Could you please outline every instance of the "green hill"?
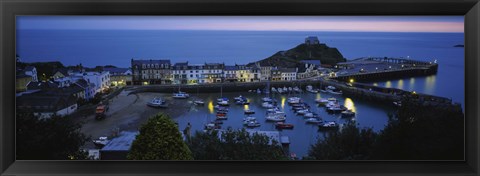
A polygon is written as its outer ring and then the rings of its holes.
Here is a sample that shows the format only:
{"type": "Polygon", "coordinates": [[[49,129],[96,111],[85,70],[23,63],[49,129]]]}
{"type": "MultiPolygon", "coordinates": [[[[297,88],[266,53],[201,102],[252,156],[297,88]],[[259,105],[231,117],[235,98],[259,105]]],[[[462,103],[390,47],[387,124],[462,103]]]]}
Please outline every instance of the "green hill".
{"type": "MultiPolygon", "coordinates": [[[[265,59],[258,61],[262,66],[267,65],[283,67],[296,67],[301,60],[320,60],[322,64],[334,65],[339,62],[343,62],[347,60],[342,55],[338,50],[339,49],[329,47],[325,44],[308,45],[304,44],[299,45],[286,51],[280,51],[269,57],[265,59]]],[[[253,62],[248,65],[254,64],[253,62]]]]}

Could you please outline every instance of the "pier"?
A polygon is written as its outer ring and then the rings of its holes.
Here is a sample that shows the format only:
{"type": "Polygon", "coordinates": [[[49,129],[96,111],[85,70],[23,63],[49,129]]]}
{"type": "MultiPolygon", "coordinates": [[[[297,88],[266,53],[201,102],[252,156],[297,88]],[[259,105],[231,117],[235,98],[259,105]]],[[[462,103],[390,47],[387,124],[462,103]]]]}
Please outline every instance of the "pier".
{"type": "Polygon", "coordinates": [[[331,79],[348,82],[351,80],[355,80],[355,82],[367,82],[399,78],[421,76],[426,76],[436,74],[438,69],[438,65],[436,61],[428,62],[411,60],[399,58],[388,58],[363,58],[357,59],[353,61],[340,63],[336,67],[340,69],[337,74],[331,75],[331,79]]]}

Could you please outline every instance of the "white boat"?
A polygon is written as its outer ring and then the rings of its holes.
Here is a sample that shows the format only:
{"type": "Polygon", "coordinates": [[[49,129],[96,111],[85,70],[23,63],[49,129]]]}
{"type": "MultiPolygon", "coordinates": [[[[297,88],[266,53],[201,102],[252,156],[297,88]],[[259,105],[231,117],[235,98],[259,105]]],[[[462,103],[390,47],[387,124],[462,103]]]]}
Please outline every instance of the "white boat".
{"type": "Polygon", "coordinates": [[[311,85],[307,85],[309,86],[306,86],[306,91],[312,93],[318,93],[318,90],[314,89],[313,88],[311,85]]]}
{"type": "Polygon", "coordinates": [[[216,118],[218,120],[227,120],[228,119],[227,115],[217,115],[216,118]]]}
{"type": "Polygon", "coordinates": [[[223,106],[229,106],[229,102],[224,100],[217,102],[218,105],[223,106]]]}
{"type": "Polygon", "coordinates": [[[296,97],[291,97],[287,99],[287,102],[290,104],[300,103],[301,99],[302,98],[296,97]]]}
{"type": "Polygon", "coordinates": [[[285,93],[284,92],[282,88],[278,88],[277,91],[279,94],[285,93]]]}
{"type": "Polygon", "coordinates": [[[283,91],[284,92],[288,92],[288,88],[284,86],[283,91]]]}
{"type": "Polygon", "coordinates": [[[263,102],[262,105],[262,107],[267,108],[272,108],[275,106],[269,102],[263,102]]]}
{"type": "Polygon", "coordinates": [[[334,86],[327,86],[327,90],[326,90],[328,93],[335,94],[339,95],[343,93],[342,92],[341,90],[337,90],[334,86]]]}
{"type": "Polygon", "coordinates": [[[109,144],[107,143],[111,141],[107,139],[109,138],[104,136],[103,137],[99,137],[99,139],[91,141],[96,145],[96,146],[101,147],[105,146],[107,144],[109,144]]]}
{"type": "Polygon", "coordinates": [[[246,125],[248,127],[252,128],[261,126],[261,125],[258,121],[254,120],[253,120],[246,122],[245,126],[246,125]]]}
{"type": "Polygon", "coordinates": [[[296,112],[297,114],[302,115],[309,113],[309,110],[307,109],[302,109],[304,110],[299,110],[296,112]]]}
{"type": "Polygon", "coordinates": [[[200,100],[195,100],[193,103],[196,105],[203,105],[206,103],[204,101],[200,100]]]}
{"type": "Polygon", "coordinates": [[[342,117],[346,118],[350,117],[354,117],[355,116],[355,112],[353,112],[353,111],[349,109],[349,110],[344,111],[341,113],[342,117]]]}
{"type": "Polygon", "coordinates": [[[234,97],[234,100],[238,101],[242,101],[244,97],[241,95],[237,96],[239,97],[234,97]]]}
{"type": "Polygon", "coordinates": [[[244,114],[253,114],[256,112],[254,110],[246,109],[245,111],[244,109],[244,114]]]}
{"type": "Polygon", "coordinates": [[[302,90],[296,86],[296,87],[293,88],[293,91],[300,93],[302,92],[302,90]]]}
{"type": "Polygon", "coordinates": [[[310,112],[305,113],[303,116],[309,118],[315,117],[314,116],[314,114],[310,112]]]}
{"type": "Polygon", "coordinates": [[[294,90],[293,89],[292,87],[288,87],[288,91],[290,92],[294,90]]]}
{"type": "Polygon", "coordinates": [[[163,99],[159,98],[154,98],[154,99],[147,103],[147,106],[158,108],[167,108],[168,106],[168,105],[163,99]]]}
{"type": "Polygon", "coordinates": [[[266,120],[269,121],[276,121],[274,122],[285,121],[286,119],[286,115],[284,114],[269,114],[266,116],[266,120]]]}
{"type": "Polygon", "coordinates": [[[331,121],[327,122],[324,122],[319,124],[319,128],[322,129],[336,129],[340,126],[336,123],[337,122],[331,121]]]}
{"type": "Polygon", "coordinates": [[[273,100],[273,99],[269,97],[266,97],[262,98],[262,101],[267,102],[272,102],[273,100]]]}
{"type": "Polygon", "coordinates": [[[261,90],[259,89],[258,88],[256,92],[259,94],[261,94],[261,90]]]}
{"type": "Polygon", "coordinates": [[[272,93],[278,93],[277,89],[274,87],[272,87],[271,90],[272,93]]]}
{"type": "Polygon", "coordinates": [[[173,98],[184,99],[188,98],[189,96],[190,95],[184,92],[177,92],[179,93],[174,93],[173,96],[173,98]]]}
{"type": "Polygon", "coordinates": [[[307,120],[306,118],[306,123],[317,124],[321,123],[322,121],[316,118],[308,118],[307,120]]]}

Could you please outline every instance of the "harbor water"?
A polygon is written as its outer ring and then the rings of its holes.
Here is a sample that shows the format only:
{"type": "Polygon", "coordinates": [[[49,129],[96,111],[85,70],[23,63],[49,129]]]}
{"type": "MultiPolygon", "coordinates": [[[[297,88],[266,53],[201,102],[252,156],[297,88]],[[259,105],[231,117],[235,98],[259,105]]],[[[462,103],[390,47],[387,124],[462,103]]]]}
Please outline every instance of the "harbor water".
{"type": "MultiPolygon", "coordinates": [[[[277,101],[277,106],[286,113],[287,118],[285,122],[294,125],[294,129],[286,129],[280,130],[280,136],[289,136],[290,142],[290,152],[295,154],[299,157],[307,155],[310,146],[323,138],[326,132],[318,130],[318,126],[314,124],[306,124],[306,118],[295,113],[287,102],[288,97],[296,96],[300,98],[311,107],[310,110],[318,114],[324,121],[335,121],[341,124],[351,120],[355,122],[361,128],[371,128],[377,131],[381,131],[388,122],[388,113],[394,112],[395,108],[393,105],[386,105],[369,102],[340,95],[331,94],[322,92],[315,94],[303,91],[305,93],[289,94],[271,94],[272,98],[277,101]],[[327,112],[325,107],[319,106],[315,103],[315,99],[324,98],[329,98],[331,97],[336,98],[341,104],[355,112],[357,116],[350,118],[342,118],[340,114],[331,114],[327,112]]],[[[237,93],[223,93],[223,97],[229,98],[230,102],[230,106],[228,106],[227,120],[223,120],[223,124],[221,125],[221,129],[226,129],[230,127],[234,129],[246,128],[243,123],[245,109],[250,109],[256,112],[250,116],[256,117],[257,120],[262,126],[254,128],[247,128],[251,130],[266,131],[278,131],[275,127],[275,122],[266,121],[265,118],[267,109],[262,107],[262,98],[268,95],[245,92],[239,92],[237,93]],[[240,95],[247,98],[250,103],[249,105],[236,105],[233,98],[240,95]]],[[[217,99],[221,97],[220,93],[212,94],[195,94],[189,99],[175,99],[171,101],[183,101],[191,105],[189,111],[177,117],[172,117],[178,124],[181,131],[190,123],[192,127],[192,135],[197,131],[204,131],[204,124],[216,120],[216,111],[215,107],[217,99]],[[205,106],[195,106],[192,101],[198,98],[205,100],[205,106]]],[[[159,97],[168,97],[172,94],[164,94],[158,93],[159,97]]]]}

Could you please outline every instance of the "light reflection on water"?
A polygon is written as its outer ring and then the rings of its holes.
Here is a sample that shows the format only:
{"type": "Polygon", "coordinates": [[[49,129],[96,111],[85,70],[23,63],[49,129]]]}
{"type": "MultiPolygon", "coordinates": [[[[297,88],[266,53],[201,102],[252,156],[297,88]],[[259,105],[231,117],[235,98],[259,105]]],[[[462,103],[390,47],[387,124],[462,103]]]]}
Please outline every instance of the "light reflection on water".
{"type": "Polygon", "coordinates": [[[385,85],[386,88],[391,88],[392,85],[390,84],[392,84],[390,80],[386,82],[385,85]]]}
{"type": "Polygon", "coordinates": [[[409,87],[409,91],[413,91],[415,84],[415,78],[413,77],[410,78],[409,87]]]}
{"type": "Polygon", "coordinates": [[[403,89],[404,85],[403,83],[403,79],[400,79],[400,81],[399,79],[396,87],[399,89],[403,89]]]}
{"type": "Polygon", "coordinates": [[[208,104],[208,109],[211,114],[214,112],[214,107],[213,102],[211,99],[208,104]]]}
{"type": "Polygon", "coordinates": [[[430,75],[432,76],[428,76],[426,77],[425,86],[425,93],[432,94],[435,92],[436,79],[436,75],[430,75]]]}
{"type": "Polygon", "coordinates": [[[356,112],[356,108],[354,103],[352,99],[350,98],[346,98],[344,104],[345,107],[352,110],[352,112],[356,112]]]}

